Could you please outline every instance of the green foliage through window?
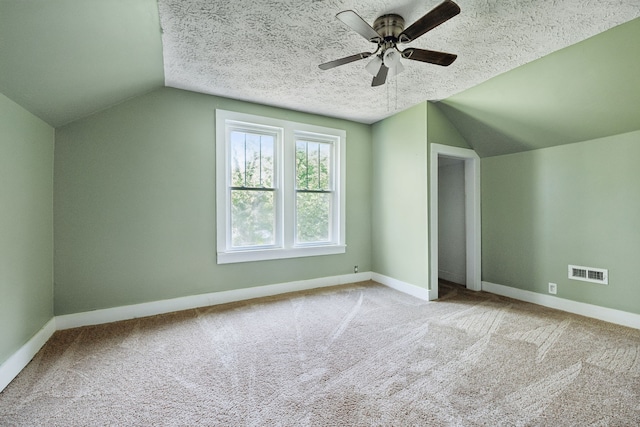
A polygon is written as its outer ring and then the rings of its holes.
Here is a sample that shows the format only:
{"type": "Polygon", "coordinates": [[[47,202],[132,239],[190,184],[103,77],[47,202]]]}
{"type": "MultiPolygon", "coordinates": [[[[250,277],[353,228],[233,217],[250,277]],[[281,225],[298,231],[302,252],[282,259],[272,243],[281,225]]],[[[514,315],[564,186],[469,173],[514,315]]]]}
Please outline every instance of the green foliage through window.
{"type": "Polygon", "coordinates": [[[330,241],[332,187],[331,171],[332,149],[332,144],[325,142],[320,142],[301,140],[296,140],[296,242],[304,244],[318,242],[326,242],[330,241]]]}
{"type": "Polygon", "coordinates": [[[301,190],[330,190],[331,182],[331,144],[329,143],[298,140],[296,143],[296,189],[301,190]]]}
{"type": "Polygon", "coordinates": [[[216,109],[216,224],[217,264],[339,254],[346,253],[345,230],[345,148],[346,134],[344,130],[268,117],[216,109]]]}
{"type": "Polygon", "coordinates": [[[232,247],[260,246],[273,245],[275,241],[275,220],[276,216],[274,168],[274,150],[275,140],[274,136],[248,132],[232,131],[230,144],[231,156],[231,241],[232,247]]]}

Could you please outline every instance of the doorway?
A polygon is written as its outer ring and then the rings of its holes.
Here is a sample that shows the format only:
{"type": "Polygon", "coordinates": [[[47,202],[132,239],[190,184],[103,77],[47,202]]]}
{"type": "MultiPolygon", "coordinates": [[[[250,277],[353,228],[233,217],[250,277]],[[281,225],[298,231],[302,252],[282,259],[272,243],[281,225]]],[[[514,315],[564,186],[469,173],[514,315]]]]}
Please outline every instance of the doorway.
{"type": "Polygon", "coordinates": [[[429,300],[438,299],[439,251],[439,165],[441,160],[451,162],[461,162],[463,166],[464,180],[464,234],[465,270],[464,279],[466,288],[477,291],[481,290],[481,234],[480,211],[480,159],[474,150],[437,144],[431,144],[430,149],[430,242],[429,248],[430,256],[430,283],[429,300]]]}

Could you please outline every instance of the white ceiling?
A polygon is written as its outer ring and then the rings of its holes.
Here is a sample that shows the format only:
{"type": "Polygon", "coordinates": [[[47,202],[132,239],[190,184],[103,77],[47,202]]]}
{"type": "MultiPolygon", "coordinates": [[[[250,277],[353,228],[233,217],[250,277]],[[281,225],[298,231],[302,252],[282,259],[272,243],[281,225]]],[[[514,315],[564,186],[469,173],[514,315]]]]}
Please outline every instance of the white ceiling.
{"type": "Polygon", "coordinates": [[[370,24],[380,15],[393,12],[404,16],[407,27],[438,4],[440,0],[254,0],[213,1],[209,0],[158,0],[163,44],[165,82],[167,86],[368,123],[374,122],[426,100],[444,99],[502,73],[640,16],[640,1],[634,0],[458,0],[462,13],[406,46],[450,52],[458,55],[457,61],[447,68],[403,59],[406,71],[379,88],[371,88],[371,77],[364,69],[367,59],[322,72],[317,64],[364,51],[373,51],[375,46],[337,20],[334,14],[352,8],[370,24]]]}

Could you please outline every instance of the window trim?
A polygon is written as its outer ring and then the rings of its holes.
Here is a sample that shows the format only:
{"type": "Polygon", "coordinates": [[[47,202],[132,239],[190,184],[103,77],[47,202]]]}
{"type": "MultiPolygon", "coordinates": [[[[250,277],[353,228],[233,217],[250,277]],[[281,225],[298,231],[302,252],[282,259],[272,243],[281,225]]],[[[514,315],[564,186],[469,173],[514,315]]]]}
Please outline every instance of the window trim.
{"type": "MultiPolygon", "coordinates": [[[[294,138],[292,142],[292,149],[294,153],[293,166],[293,176],[292,195],[294,204],[297,202],[297,197],[299,193],[322,193],[331,195],[331,202],[334,203],[336,198],[341,194],[338,188],[340,174],[336,167],[339,156],[337,152],[340,146],[340,137],[334,135],[320,134],[312,132],[302,131],[298,129],[294,131],[294,138]],[[296,178],[297,174],[295,154],[296,146],[300,140],[307,142],[327,143],[331,145],[331,158],[330,163],[334,167],[330,175],[330,190],[305,190],[297,188],[296,178]]],[[[297,242],[298,209],[294,205],[293,233],[293,246],[299,248],[314,246],[324,246],[333,244],[333,240],[317,242],[297,242]]],[[[330,237],[334,232],[333,228],[340,223],[340,212],[336,209],[331,209],[330,226],[330,237]]]]}
{"type": "Polygon", "coordinates": [[[346,253],[345,235],[346,213],[345,205],[346,195],[346,132],[340,129],[330,128],[236,112],[216,109],[216,200],[217,264],[244,262],[337,254],[346,253]],[[232,128],[241,128],[246,129],[270,128],[278,131],[281,137],[276,142],[276,165],[274,174],[277,198],[276,219],[276,237],[274,246],[250,248],[232,248],[230,232],[230,186],[228,169],[230,165],[229,135],[232,128]],[[333,174],[335,195],[332,201],[339,204],[337,209],[332,209],[331,228],[331,237],[330,242],[295,244],[296,225],[295,150],[296,138],[302,135],[320,138],[335,143],[332,156],[334,168],[333,174]]]}

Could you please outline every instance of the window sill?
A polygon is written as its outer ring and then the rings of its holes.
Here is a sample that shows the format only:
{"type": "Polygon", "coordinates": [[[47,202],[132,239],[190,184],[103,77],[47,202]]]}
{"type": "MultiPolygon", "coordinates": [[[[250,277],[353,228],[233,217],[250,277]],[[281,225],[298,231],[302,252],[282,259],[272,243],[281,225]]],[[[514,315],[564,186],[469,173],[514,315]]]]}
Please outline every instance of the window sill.
{"type": "Polygon", "coordinates": [[[246,262],[272,260],[293,258],[328,255],[341,254],[346,252],[346,245],[327,245],[325,246],[319,246],[301,247],[285,249],[271,249],[257,250],[218,252],[217,257],[217,264],[225,264],[246,262]]]}

